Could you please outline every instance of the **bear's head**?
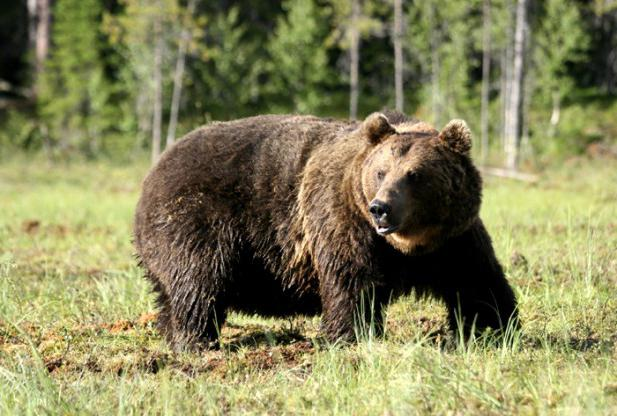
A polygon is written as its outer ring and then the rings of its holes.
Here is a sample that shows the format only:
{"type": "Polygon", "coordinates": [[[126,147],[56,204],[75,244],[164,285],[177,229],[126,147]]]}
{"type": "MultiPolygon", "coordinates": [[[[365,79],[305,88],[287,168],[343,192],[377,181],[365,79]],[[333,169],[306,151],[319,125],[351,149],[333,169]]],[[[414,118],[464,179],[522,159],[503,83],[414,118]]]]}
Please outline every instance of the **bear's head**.
{"type": "Polygon", "coordinates": [[[377,233],[385,237],[392,246],[407,254],[432,251],[449,238],[463,232],[471,226],[478,216],[481,200],[481,177],[470,159],[471,133],[463,120],[452,120],[439,132],[426,123],[411,123],[391,124],[384,114],[374,113],[363,122],[358,131],[367,146],[361,166],[360,182],[356,198],[364,215],[371,223],[377,233]]]}

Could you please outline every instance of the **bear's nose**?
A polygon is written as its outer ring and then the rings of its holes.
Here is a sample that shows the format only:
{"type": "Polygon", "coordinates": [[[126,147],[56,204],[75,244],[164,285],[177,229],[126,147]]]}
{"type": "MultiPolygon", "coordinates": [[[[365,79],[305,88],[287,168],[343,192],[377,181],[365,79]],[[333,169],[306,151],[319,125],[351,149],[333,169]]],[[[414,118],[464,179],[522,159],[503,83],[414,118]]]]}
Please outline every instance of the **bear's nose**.
{"type": "Polygon", "coordinates": [[[386,203],[382,201],[378,200],[373,200],[369,206],[369,211],[377,221],[385,219],[391,211],[391,207],[386,203]]]}

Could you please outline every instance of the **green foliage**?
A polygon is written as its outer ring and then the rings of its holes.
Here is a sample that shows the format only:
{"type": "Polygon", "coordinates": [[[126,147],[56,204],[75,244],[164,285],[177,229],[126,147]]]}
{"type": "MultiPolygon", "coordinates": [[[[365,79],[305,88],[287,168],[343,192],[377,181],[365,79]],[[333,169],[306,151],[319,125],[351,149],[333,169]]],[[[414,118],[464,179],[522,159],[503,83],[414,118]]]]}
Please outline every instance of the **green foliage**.
{"type": "Polygon", "coordinates": [[[571,0],[545,0],[545,14],[538,29],[534,34],[535,47],[534,62],[536,70],[535,74],[541,98],[548,104],[551,104],[554,95],[564,96],[571,91],[575,83],[568,73],[568,63],[573,63],[584,59],[584,51],[587,46],[589,38],[584,29],[580,14],[576,4],[571,0]]]}
{"type": "Polygon", "coordinates": [[[50,143],[62,151],[78,150],[90,155],[97,155],[102,145],[103,137],[113,131],[119,116],[112,106],[112,88],[105,74],[101,54],[104,46],[101,33],[98,29],[102,11],[101,3],[96,0],[57,0],[54,9],[55,19],[52,32],[53,46],[39,85],[39,110],[50,143]]]}
{"type": "Polygon", "coordinates": [[[326,34],[321,13],[314,0],[286,0],[283,5],[287,15],[278,19],[276,28],[268,46],[271,59],[268,70],[269,74],[269,92],[278,99],[280,104],[275,105],[275,110],[283,108],[301,113],[315,112],[328,99],[322,88],[330,75],[327,65],[327,57],[324,45],[326,34]]]}
{"type": "Polygon", "coordinates": [[[409,54],[420,66],[423,88],[423,101],[432,108],[430,117],[436,125],[440,125],[455,117],[472,118],[475,112],[470,107],[471,94],[475,91],[470,89],[470,72],[472,64],[468,58],[472,53],[474,31],[482,24],[472,12],[472,3],[462,0],[429,0],[415,3],[408,17],[408,42],[409,54]]]}
{"type": "Polygon", "coordinates": [[[234,7],[227,12],[220,12],[208,22],[204,49],[200,56],[191,65],[192,71],[187,89],[192,97],[191,104],[196,111],[211,114],[215,114],[217,119],[224,119],[253,114],[257,112],[256,108],[263,93],[260,78],[265,74],[265,60],[262,49],[256,39],[249,34],[246,25],[240,21],[239,9],[234,7]]]}
{"type": "MultiPolygon", "coordinates": [[[[125,129],[137,137],[137,145],[143,145],[152,130],[152,122],[154,91],[154,55],[158,37],[161,37],[163,47],[161,69],[163,76],[164,97],[170,97],[170,89],[181,32],[183,28],[189,31],[193,38],[201,34],[194,16],[189,16],[178,0],[120,0],[123,7],[121,12],[116,14],[106,13],[102,23],[102,29],[109,37],[113,48],[121,56],[122,64],[118,71],[118,76],[126,92],[125,105],[127,118],[124,123],[125,129]]],[[[202,46],[194,44],[190,44],[190,52],[200,51],[202,46]]],[[[164,111],[168,110],[169,100],[163,99],[164,111]]]]}
{"type": "Polygon", "coordinates": [[[531,118],[530,122],[537,129],[531,133],[535,139],[531,143],[535,152],[538,156],[538,161],[543,165],[555,164],[575,155],[585,153],[591,144],[598,142],[610,147],[617,148],[617,125],[614,120],[617,113],[617,102],[609,98],[589,97],[580,93],[569,99],[570,103],[565,105],[561,111],[561,119],[558,129],[558,133],[553,137],[548,137],[546,128],[547,120],[547,111],[540,109],[531,112],[531,118]]]}
{"type": "MultiPolygon", "coordinates": [[[[349,49],[350,45],[350,31],[352,24],[352,0],[327,0],[329,8],[324,10],[324,13],[328,13],[331,20],[331,24],[332,28],[326,40],[326,46],[338,45],[345,50],[349,49]]],[[[372,0],[358,1],[360,5],[360,14],[356,23],[356,28],[361,39],[374,34],[381,34],[384,29],[385,23],[377,17],[377,11],[383,7],[383,2],[372,0]]]]}
{"type": "MultiPolygon", "coordinates": [[[[380,0],[358,0],[361,12],[356,24],[351,21],[351,0],[294,0],[218,2],[196,1],[196,9],[189,13],[187,0],[57,0],[53,9],[50,56],[32,91],[28,89],[35,62],[30,62],[31,72],[22,69],[34,51],[15,52],[27,37],[25,25],[0,55],[0,63],[21,61],[20,75],[4,69],[0,85],[0,151],[7,154],[10,146],[20,149],[43,149],[49,154],[80,154],[92,157],[103,155],[124,159],[148,147],[153,130],[155,54],[157,39],[162,39],[162,113],[164,133],[171,107],[172,83],[183,34],[190,33],[178,121],[180,134],[213,119],[222,120],[269,112],[295,112],[342,117],[347,116],[349,99],[349,50],[352,24],[360,32],[359,111],[361,116],[393,104],[392,2],[380,0]]],[[[591,136],[582,133],[578,121],[559,119],[559,108],[587,106],[589,102],[577,101],[582,90],[611,91],[615,70],[611,56],[617,36],[617,7],[609,1],[547,0],[529,3],[528,51],[526,60],[525,127],[537,156],[565,154],[582,150],[591,136]]],[[[452,118],[465,118],[474,131],[479,131],[481,67],[484,0],[431,0],[404,2],[404,86],[408,112],[439,127],[452,118]]],[[[516,0],[490,0],[491,22],[490,37],[491,69],[489,86],[490,104],[489,131],[495,136],[501,135],[512,55],[516,0]]],[[[8,7],[4,20],[25,18],[24,10],[8,7]]],[[[598,108],[598,117],[587,121],[605,120],[604,108],[598,108]]],[[[0,30],[0,43],[14,29],[0,30]]],[[[495,153],[501,152],[498,140],[491,140],[495,153]]],[[[617,100],[615,94],[607,96],[610,105],[617,100]]]]}
{"type": "Polygon", "coordinates": [[[31,114],[12,110],[14,111],[9,111],[0,118],[0,124],[2,127],[0,130],[0,159],[6,158],[12,154],[21,150],[30,151],[40,149],[42,144],[41,135],[36,123],[31,114]]]}

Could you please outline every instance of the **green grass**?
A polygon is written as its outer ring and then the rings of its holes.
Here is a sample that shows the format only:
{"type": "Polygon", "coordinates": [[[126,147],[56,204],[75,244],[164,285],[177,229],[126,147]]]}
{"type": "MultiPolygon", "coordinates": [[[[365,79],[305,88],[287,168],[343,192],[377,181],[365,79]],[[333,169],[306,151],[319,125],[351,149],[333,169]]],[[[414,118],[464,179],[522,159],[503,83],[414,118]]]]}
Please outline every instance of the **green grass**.
{"type": "Polygon", "coordinates": [[[483,339],[466,346],[454,345],[445,329],[444,310],[438,302],[408,298],[390,307],[386,340],[369,338],[352,348],[317,346],[310,341],[317,333],[319,319],[278,320],[232,314],[223,334],[223,350],[199,354],[172,354],[152,326],[153,298],[134,261],[130,239],[132,215],[146,164],[124,167],[96,164],[53,165],[43,161],[19,159],[0,165],[0,414],[180,414],[184,412],[214,414],[542,414],[617,414],[617,169],[613,160],[600,163],[576,162],[549,172],[535,185],[487,179],[482,215],[494,239],[495,248],[519,297],[523,327],[512,345],[486,345],[483,339]]]}

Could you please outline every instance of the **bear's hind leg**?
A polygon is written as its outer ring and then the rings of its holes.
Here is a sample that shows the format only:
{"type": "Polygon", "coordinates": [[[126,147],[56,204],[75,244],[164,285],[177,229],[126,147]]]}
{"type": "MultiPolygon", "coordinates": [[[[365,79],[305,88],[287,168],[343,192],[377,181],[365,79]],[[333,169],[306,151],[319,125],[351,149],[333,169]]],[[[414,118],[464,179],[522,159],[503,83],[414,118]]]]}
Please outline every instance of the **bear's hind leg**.
{"type": "Polygon", "coordinates": [[[156,321],[157,327],[160,333],[167,338],[172,331],[171,324],[171,315],[169,299],[164,287],[156,276],[150,271],[146,269],[145,275],[152,284],[153,286],[153,290],[156,296],[156,302],[158,313],[156,321]]]}
{"type": "Polygon", "coordinates": [[[171,320],[171,328],[166,335],[167,340],[175,351],[208,349],[213,348],[218,348],[220,330],[226,319],[226,304],[221,298],[222,294],[211,291],[207,292],[200,289],[194,290],[190,287],[178,289],[176,301],[172,303],[170,310],[171,320]]]}
{"type": "Polygon", "coordinates": [[[187,239],[179,248],[181,252],[170,259],[170,270],[167,288],[169,307],[169,322],[166,337],[174,350],[187,350],[217,348],[220,330],[225,321],[227,306],[226,293],[234,274],[233,270],[237,262],[236,238],[228,226],[211,227],[208,236],[201,236],[191,244],[191,239],[187,239]]]}

